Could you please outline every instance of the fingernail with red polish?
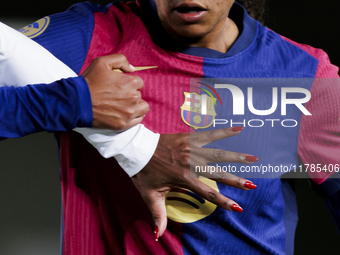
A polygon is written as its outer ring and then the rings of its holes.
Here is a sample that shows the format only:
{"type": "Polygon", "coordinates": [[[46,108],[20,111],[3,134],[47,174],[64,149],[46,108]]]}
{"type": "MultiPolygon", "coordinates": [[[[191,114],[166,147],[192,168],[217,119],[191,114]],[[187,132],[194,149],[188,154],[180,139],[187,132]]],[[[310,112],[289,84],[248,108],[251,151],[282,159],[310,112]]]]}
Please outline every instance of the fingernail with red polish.
{"type": "Polygon", "coordinates": [[[258,157],[252,156],[247,156],[245,157],[246,161],[253,162],[257,162],[258,161],[258,157]]]}
{"type": "Polygon", "coordinates": [[[249,181],[247,181],[244,185],[246,188],[251,189],[256,189],[257,187],[257,185],[249,181]]]}
{"type": "Polygon", "coordinates": [[[159,229],[156,225],[154,233],[155,235],[155,241],[158,241],[159,237],[159,229]]]}
{"type": "Polygon", "coordinates": [[[241,126],[237,127],[232,128],[233,133],[234,132],[237,132],[243,130],[243,127],[241,126]]]}
{"type": "Polygon", "coordinates": [[[240,213],[244,210],[239,206],[240,205],[235,204],[234,204],[231,206],[232,210],[233,210],[240,213]]]}

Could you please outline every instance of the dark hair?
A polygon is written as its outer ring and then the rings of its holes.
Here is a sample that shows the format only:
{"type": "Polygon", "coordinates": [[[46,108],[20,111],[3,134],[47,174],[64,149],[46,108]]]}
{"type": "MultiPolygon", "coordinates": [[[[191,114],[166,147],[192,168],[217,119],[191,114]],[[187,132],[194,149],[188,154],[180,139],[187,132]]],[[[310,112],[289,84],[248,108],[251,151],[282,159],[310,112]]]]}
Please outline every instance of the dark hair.
{"type": "Polygon", "coordinates": [[[268,0],[237,0],[235,1],[243,6],[244,6],[250,16],[255,19],[261,22],[262,24],[265,23],[266,13],[266,1],[268,0]]]}

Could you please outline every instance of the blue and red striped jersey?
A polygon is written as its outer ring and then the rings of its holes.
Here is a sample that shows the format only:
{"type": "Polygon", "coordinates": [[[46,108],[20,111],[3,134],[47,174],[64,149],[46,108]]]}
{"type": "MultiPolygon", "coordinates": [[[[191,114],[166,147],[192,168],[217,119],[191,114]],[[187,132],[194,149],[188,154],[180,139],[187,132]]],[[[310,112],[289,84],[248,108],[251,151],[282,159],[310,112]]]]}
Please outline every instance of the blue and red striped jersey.
{"type": "MultiPolygon", "coordinates": [[[[277,34],[250,17],[241,6],[235,4],[229,14],[238,26],[241,35],[228,52],[224,53],[202,48],[168,49],[163,37],[164,33],[156,20],[149,22],[148,17],[137,3],[117,3],[104,7],[89,3],[73,5],[67,12],[49,16],[49,26],[34,39],[79,74],[97,57],[122,52],[134,66],[158,66],[158,68],[137,72],[146,84],[141,94],[151,107],[142,124],[157,133],[197,132],[236,125],[245,127],[242,133],[227,140],[213,142],[207,147],[252,154],[259,158],[254,167],[287,166],[291,172],[302,164],[339,165],[339,133],[338,122],[340,87],[333,84],[339,70],[330,63],[326,54],[321,50],[293,42],[277,34]],[[307,115],[294,105],[288,105],[284,116],[282,103],[269,115],[258,115],[246,105],[241,115],[234,114],[235,103],[230,89],[215,87],[222,104],[217,101],[214,114],[203,116],[191,110],[191,105],[203,98],[198,89],[192,89],[193,78],[213,86],[217,84],[232,84],[245,99],[249,97],[249,87],[253,88],[251,96],[254,109],[269,109],[273,104],[274,87],[278,90],[277,98],[282,101],[282,95],[297,87],[312,94],[311,99],[303,106],[313,117],[307,115]],[[185,100],[190,101],[189,108],[185,107],[185,100]]],[[[169,193],[167,201],[169,220],[168,228],[158,242],[154,241],[152,216],[129,178],[114,159],[103,159],[80,135],[69,131],[60,136],[60,153],[63,199],[63,254],[234,254],[289,254],[293,252],[294,233],[297,221],[295,198],[288,181],[281,179],[283,172],[276,172],[263,178],[256,176],[252,179],[258,188],[250,192],[219,184],[212,180],[207,182],[223,194],[239,203],[245,210],[240,214],[226,211],[213,205],[189,191],[175,190],[169,193]]],[[[311,176],[318,187],[331,180],[329,172],[313,172],[311,176]]],[[[221,163],[221,167],[241,169],[242,165],[221,163]]],[[[287,96],[287,101],[301,98],[287,96]]],[[[339,190],[335,188],[330,193],[334,194],[339,190]]],[[[331,179],[336,187],[337,179],[331,179]]],[[[214,105],[209,98],[208,105],[214,105]]]]}

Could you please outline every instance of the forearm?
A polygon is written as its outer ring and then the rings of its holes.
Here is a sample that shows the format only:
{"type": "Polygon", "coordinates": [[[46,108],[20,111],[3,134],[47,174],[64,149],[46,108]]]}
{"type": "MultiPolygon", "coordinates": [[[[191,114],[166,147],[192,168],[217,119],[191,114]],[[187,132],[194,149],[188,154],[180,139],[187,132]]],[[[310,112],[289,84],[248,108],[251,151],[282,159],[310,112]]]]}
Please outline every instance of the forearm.
{"type": "Polygon", "coordinates": [[[91,104],[81,103],[87,101],[91,102],[90,93],[83,77],[65,79],[48,84],[43,84],[31,85],[23,87],[0,87],[0,100],[1,104],[0,113],[0,138],[14,138],[23,136],[40,131],[45,131],[52,132],[69,130],[79,126],[87,127],[92,126],[92,111],[91,104]]]}

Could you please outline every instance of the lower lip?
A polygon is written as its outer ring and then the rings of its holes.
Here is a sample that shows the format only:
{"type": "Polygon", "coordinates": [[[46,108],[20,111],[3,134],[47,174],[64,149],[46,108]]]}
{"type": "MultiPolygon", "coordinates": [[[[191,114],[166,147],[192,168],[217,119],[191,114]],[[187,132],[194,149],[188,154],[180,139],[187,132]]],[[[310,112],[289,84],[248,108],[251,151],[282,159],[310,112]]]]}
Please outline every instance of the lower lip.
{"type": "Polygon", "coordinates": [[[178,16],[183,20],[187,22],[189,22],[191,23],[199,21],[203,16],[206,12],[207,11],[203,11],[192,13],[183,13],[176,11],[175,11],[178,16]]]}

